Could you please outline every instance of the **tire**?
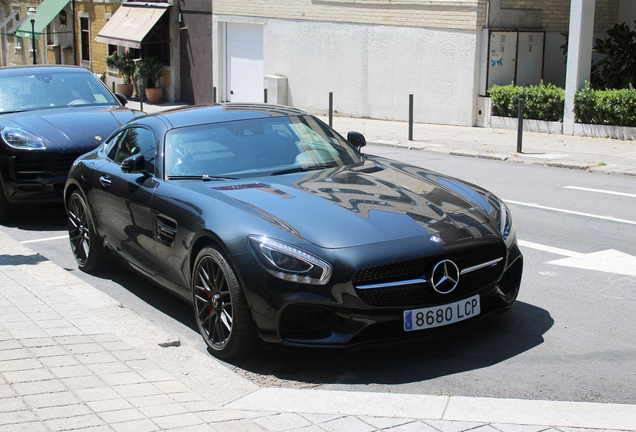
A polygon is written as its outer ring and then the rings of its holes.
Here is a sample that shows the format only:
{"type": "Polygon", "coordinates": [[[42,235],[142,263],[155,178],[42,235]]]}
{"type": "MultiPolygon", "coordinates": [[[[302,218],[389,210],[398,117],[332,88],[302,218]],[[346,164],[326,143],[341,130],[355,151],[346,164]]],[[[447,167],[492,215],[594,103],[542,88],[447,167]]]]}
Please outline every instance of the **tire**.
{"type": "Polygon", "coordinates": [[[244,293],[234,272],[221,252],[213,247],[204,247],[196,258],[192,280],[192,287],[194,311],[198,328],[212,355],[223,360],[236,360],[254,353],[259,344],[259,340],[244,293]]]}
{"type": "Polygon", "coordinates": [[[83,196],[78,191],[74,191],[71,195],[67,204],[68,227],[71,249],[79,268],[86,272],[93,272],[101,267],[105,258],[101,248],[99,238],[95,232],[86,202],[83,196]]]}

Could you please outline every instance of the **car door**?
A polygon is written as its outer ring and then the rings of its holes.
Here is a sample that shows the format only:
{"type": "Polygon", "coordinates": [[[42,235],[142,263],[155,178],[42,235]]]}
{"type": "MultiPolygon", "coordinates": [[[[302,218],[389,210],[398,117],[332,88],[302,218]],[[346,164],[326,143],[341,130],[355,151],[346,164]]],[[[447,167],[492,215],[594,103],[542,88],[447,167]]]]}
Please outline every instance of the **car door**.
{"type": "Polygon", "coordinates": [[[154,223],[151,210],[153,192],[158,184],[154,175],[155,151],[155,139],[152,131],[142,127],[131,127],[122,131],[111,140],[107,148],[107,162],[96,170],[96,174],[93,178],[93,196],[95,210],[102,235],[109,246],[131,264],[148,275],[155,275],[154,223]],[[120,164],[127,158],[136,154],[143,154],[146,173],[123,173],[120,164]]]}

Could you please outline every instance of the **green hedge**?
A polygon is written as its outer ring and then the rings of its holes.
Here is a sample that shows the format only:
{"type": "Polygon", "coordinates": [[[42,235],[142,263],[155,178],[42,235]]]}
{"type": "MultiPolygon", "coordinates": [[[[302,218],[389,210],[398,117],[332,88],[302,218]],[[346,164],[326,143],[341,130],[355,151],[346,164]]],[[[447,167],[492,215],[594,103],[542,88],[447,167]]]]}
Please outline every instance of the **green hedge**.
{"type": "Polygon", "coordinates": [[[518,117],[518,102],[521,97],[525,100],[524,109],[524,118],[551,121],[563,121],[564,101],[565,91],[561,88],[551,85],[545,85],[542,83],[537,86],[522,87],[513,85],[506,85],[504,86],[494,85],[489,91],[492,103],[492,114],[496,116],[511,117],[518,117]]]}
{"type": "Polygon", "coordinates": [[[589,83],[585,88],[576,92],[574,100],[574,111],[577,123],[595,124],[636,127],[636,90],[630,85],[629,89],[595,90],[591,89],[589,83]]]}

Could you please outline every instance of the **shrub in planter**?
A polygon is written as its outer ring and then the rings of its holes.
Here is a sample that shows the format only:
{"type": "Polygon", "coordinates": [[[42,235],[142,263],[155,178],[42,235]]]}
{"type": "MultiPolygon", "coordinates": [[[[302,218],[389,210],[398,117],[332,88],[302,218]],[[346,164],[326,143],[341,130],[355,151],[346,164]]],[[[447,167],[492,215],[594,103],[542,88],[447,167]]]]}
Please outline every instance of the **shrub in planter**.
{"type": "Polygon", "coordinates": [[[163,90],[161,87],[160,83],[163,73],[162,65],[158,59],[154,57],[149,57],[142,60],[135,70],[134,78],[136,81],[140,78],[144,78],[148,80],[148,86],[145,90],[145,94],[149,101],[153,103],[159,102],[163,97],[163,90]]]}
{"type": "Polygon", "coordinates": [[[545,86],[542,81],[541,84],[537,86],[524,87],[512,85],[501,86],[497,85],[493,86],[489,91],[492,103],[493,115],[505,117],[518,117],[518,105],[520,97],[524,99],[524,118],[549,121],[562,121],[563,117],[564,103],[565,93],[564,89],[557,87],[551,84],[545,86]]]}
{"type": "Polygon", "coordinates": [[[588,82],[585,88],[580,90],[575,93],[574,104],[574,112],[578,123],[636,127],[636,90],[630,85],[628,89],[619,89],[597,90],[592,89],[588,82]]]}
{"type": "Polygon", "coordinates": [[[133,59],[131,54],[127,52],[124,54],[120,54],[116,52],[111,55],[106,57],[106,62],[108,67],[118,69],[120,74],[124,80],[124,84],[131,84],[133,76],[135,72],[136,67],[133,59]]]}

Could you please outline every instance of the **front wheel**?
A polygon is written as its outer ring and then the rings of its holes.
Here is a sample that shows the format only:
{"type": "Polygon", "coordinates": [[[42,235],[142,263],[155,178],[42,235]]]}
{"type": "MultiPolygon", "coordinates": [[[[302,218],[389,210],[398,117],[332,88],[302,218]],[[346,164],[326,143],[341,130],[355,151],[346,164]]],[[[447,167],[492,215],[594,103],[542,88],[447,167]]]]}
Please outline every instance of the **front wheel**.
{"type": "Polygon", "coordinates": [[[257,334],[244,293],[232,269],[222,253],[214,247],[205,247],[198,255],[196,259],[192,281],[193,287],[193,300],[195,316],[198,328],[205,342],[214,356],[223,360],[235,360],[253,353],[260,343],[257,334]]]}
{"type": "Polygon", "coordinates": [[[72,193],[67,205],[68,223],[69,236],[72,252],[80,269],[87,272],[93,271],[99,268],[103,263],[104,256],[96,233],[93,228],[85,199],[78,191],[72,193]]]}

